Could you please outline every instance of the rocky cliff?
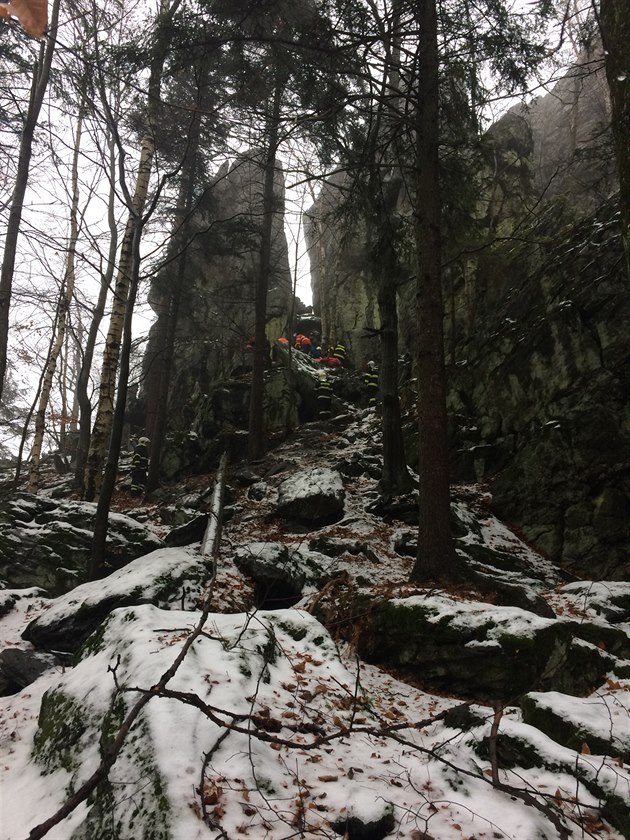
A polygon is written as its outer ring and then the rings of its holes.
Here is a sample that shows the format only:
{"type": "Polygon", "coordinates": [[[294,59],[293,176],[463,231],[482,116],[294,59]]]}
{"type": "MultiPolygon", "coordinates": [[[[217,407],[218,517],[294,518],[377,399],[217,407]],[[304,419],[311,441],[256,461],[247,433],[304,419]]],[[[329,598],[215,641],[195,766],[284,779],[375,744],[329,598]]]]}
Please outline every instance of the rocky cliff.
{"type": "MultiPolygon", "coordinates": [[[[172,286],[180,281],[182,287],[177,302],[177,325],[170,397],[171,428],[188,429],[203,407],[212,385],[245,364],[251,354],[246,351],[246,342],[253,333],[255,324],[254,309],[255,291],[259,273],[264,171],[260,152],[252,150],[234,162],[224,164],[206,188],[188,224],[191,240],[186,249],[185,262],[181,278],[177,277],[179,263],[176,258],[159,274],[152,284],[149,301],[158,318],[152,329],[144,362],[146,382],[150,382],[152,368],[161,351],[161,330],[166,317],[172,317],[173,307],[172,286]]],[[[279,165],[276,171],[272,239],[271,271],[267,308],[267,332],[270,339],[278,338],[286,329],[292,306],[292,294],[287,245],[284,230],[284,178],[279,165]]]]}
{"type": "Polygon", "coordinates": [[[491,479],[495,509],[521,527],[527,538],[552,558],[581,576],[589,573],[604,578],[624,578],[630,573],[630,337],[630,290],[623,272],[618,215],[612,204],[578,224],[571,224],[557,241],[547,233],[556,222],[551,209],[528,234],[539,242],[532,251],[532,240],[484,257],[477,269],[493,289],[481,300],[467,337],[457,341],[449,369],[454,475],[459,480],[491,479]]]}
{"type": "MultiPolygon", "coordinates": [[[[452,426],[453,480],[458,481],[491,481],[495,507],[541,550],[579,576],[625,577],[630,570],[630,434],[629,369],[630,289],[624,271],[615,192],[616,184],[607,123],[608,101],[599,54],[589,55],[545,96],[511,110],[488,131],[483,143],[473,240],[451,243],[445,275],[445,322],[452,426]]],[[[310,251],[314,266],[315,302],[320,308],[324,331],[343,334],[357,367],[379,351],[375,338],[365,338],[378,324],[374,291],[369,287],[364,255],[369,251],[359,220],[342,240],[338,223],[329,224],[345,184],[341,175],[326,185],[309,215],[310,251]]],[[[400,289],[401,350],[414,350],[413,282],[400,289]]],[[[408,212],[402,196],[398,204],[402,220],[408,212]]]]}

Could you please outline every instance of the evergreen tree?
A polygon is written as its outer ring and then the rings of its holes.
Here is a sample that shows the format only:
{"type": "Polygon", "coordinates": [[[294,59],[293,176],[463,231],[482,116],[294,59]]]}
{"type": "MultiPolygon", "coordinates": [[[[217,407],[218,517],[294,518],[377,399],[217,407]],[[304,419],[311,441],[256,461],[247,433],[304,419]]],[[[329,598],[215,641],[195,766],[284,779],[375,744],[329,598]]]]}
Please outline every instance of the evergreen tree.
{"type": "MultiPolygon", "coordinates": [[[[488,2],[479,7],[465,6],[467,14],[461,15],[461,3],[420,0],[412,3],[402,0],[391,8],[391,18],[379,15],[372,4],[365,4],[365,14],[352,20],[358,27],[351,32],[355,43],[365,43],[368,60],[361,66],[348,67],[348,73],[358,72],[352,108],[360,111],[355,124],[355,138],[367,125],[366,138],[382,120],[389,130],[379,134],[380,159],[374,155],[370,141],[348,144],[355,149],[371,151],[363,157],[397,169],[413,211],[418,315],[417,345],[420,518],[418,558],[412,574],[414,579],[458,577],[459,566],[450,532],[450,506],[442,293],[443,232],[445,224],[460,227],[467,208],[460,195],[470,198],[468,210],[472,209],[473,189],[457,190],[471,178],[483,91],[479,73],[466,64],[466,54],[472,62],[478,52],[489,56],[492,69],[506,80],[509,90],[524,82],[529,66],[543,56],[543,45],[535,43],[536,30],[528,35],[521,19],[510,14],[503,2],[488,2]]],[[[391,274],[396,247],[392,233],[396,228],[391,199],[379,207],[369,198],[364,207],[365,217],[377,219],[371,231],[378,230],[372,260],[388,261],[391,274]]],[[[354,131],[346,122],[349,138],[354,131]]],[[[364,167],[366,180],[371,168],[364,167]]]]}

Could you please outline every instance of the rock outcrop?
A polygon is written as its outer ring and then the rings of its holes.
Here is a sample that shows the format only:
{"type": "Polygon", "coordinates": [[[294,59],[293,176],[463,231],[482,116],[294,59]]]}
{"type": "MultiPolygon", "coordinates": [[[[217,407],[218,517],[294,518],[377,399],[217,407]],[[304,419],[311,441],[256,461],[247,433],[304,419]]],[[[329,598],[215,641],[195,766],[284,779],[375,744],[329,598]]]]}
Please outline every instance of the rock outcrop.
{"type": "Polygon", "coordinates": [[[621,240],[614,206],[607,206],[596,216],[564,229],[561,242],[542,243],[556,226],[550,210],[531,233],[539,238],[538,256],[532,259],[525,246],[515,246],[485,260],[479,271],[492,280],[491,301],[481,302],[472,331],[457,344],[456,356],[449,368],[454,476],[460,480],[491,479],[495,510],[506,521],[519,523],[526,537],[553,560],[579,576],[623,579],[630,571],[630,414],[630,290],[622,268],[621,240]]]}
{"type": "Polygon", "coordinates": [[[194,609],[199,601],[210,572],[206,561],[198,553],[179,548],[158,550],[137,559],[103,580],[81,584],[70,592],[50,602],[46,610],[29,624],[22,635],[25,640],[44,650],[75,652],[114,610],[132,605],[151,603],[166,609],[176,606],[182,609],[194,609]]]}
{"type": "MultiPolygon", "coordinates": [[[[468,241],[448,242],[448,268],[444,271],[445,325],[453,482],[491,481],[496,513],[521,528],[526,538],[556,562],[577,576],[623,578],[630,574],[630,353],[630,290],[625,272],[617,206],[615,165],[608,126],[609,105],[601,52],[596,50],[560,80],[549,94],[513,108],[486,132],[480,154],[477,203],[471,215],[475,232],[468,241]]],[[[307,218],[316,299],[325,332],[338,333],[347,341],[350,359],[359,367],[378,352],[376,290],[370,286],[365,225],[356,219],[342,238],[336,214],[345,182],[342,173],[326,184],[307,218]]],[[[399,287],[400,350],[414,351],[414,282],[399,287]]],[[[416,457],[415,425],[410,423],[407,454],[413,465],[416,457]]],[[[411,211],[401,193],[396,212],[403,226],[411,211]]]]}
{"type": "MultiPolygon", "coordinates": [[[[52,595],[58,595],[69,590],[84,580],[91,552],[96,504],[91,503],[55,500],[45,497],[14,492],[3,496],[0,502],[0,585],[10,588],[42,587],[52,595]]],[[[161,546],[161,540],[148,528],[129,516],[112,512],[109,517],[106,557],[110,568],[123,566],[138,557],[161,546]]]]}
{"type": "MultiPolygon", "coordinates": [[[[162,362],[170,341],[173,345],[173,361],[170,373],[169,408],[169,431],[183,434],[199,427],[200,418],[212,412],[213,393],[217,383],[228,379],[235,373],[251,369],[251,350],[246,346],[255,329],[255,298],[260,269],[260,258],[264,172],[262,151],[253,149],[231,163],[225,163],[207,186],[189,222],[184,269],[176,255],[182,243],[175,237],[173,260],[153,280],[148,301],[157,315],[143,360],[144,384],[137,404],[131,408],[130,422],[139,428],[151,427],[153,406],[164,371],[162,362]],[[169,338],[167,325],[177,319],[174,335],[169,338]]],[[[270,275],[267,300],[267,336],[271,341],[285,333],[293,307],[293,297],[284,224],[284,177],[279,163],[275,174],[270,275]]],[[[171,448],[167,445],[165,459],[169,461],[171,448]]]]}
{"type": "MultiPolygon", "coordinates": [[[[630,838],[628,728],[630,583],[562,580],[566,576],[494,518],[480,489],[459,488],[452,510],[457,547],[469,569],[491,581],[483,592],[462,584],[448,590],[409,583],[413,535],[403,509],[378,513],[378,433],[374,413],[360,416],[335,436],[312,422],[251,467],[228,473],[229,516],[211,569],[197,547],[161,549],[104,578],[51,601],[38,590],[8,591],[0,598],[1,633],[9,640],[0,664],[3,716],[3,819],[15,837],[24,837],[91,779],[100,782],[57,829],[62,840],[80,837],[165,840],[221,832],[229,836],[332,836],[338,831],[351,838],[417,837],[419,825],[430,826],[429,837],[470,836],[500,832],[524,840],[539,836],[610,836],[611,826],[630,838]],[[343,518],[335,523],[301,522],[299,530],[279,514],[279,499],[300,497],[301,478],[290,493],[278,493],[291,479],[323,472],[323,465],[345,465],[339,473],[326,466],[330,485],[343,491],[343,518]],[[34,650],[25,637],[39,647],[77,651],[64,662],[34,650]],[[38,806],[25,813],[19,798],[27,777],[38,806]],[[508,605],[509,591],[495,586],[498,580],[519,590],[525,606],[508,605]],[[102,761],[108,772],[93,776],[102,761]]],[[[172,490],[195,518],[206,492],[188,485],[172,490]]]]}

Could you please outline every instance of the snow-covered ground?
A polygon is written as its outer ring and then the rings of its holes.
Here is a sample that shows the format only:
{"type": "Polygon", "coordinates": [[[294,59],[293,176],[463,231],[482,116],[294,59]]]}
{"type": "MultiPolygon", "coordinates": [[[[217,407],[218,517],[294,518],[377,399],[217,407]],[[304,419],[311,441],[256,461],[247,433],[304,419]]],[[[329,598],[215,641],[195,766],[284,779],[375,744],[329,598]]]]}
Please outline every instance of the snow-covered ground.
{"type": "MultiPolygon", "coordinates": [[[[45,835],[53,840],[91,839],[144,840],[350,838],[543,840],[630,837],[612,828],[600,810],[604,798],[630,808],[630,772],[625,760],[589,750],[587,735],[581,749],[569,749],[525,721],[519,706],[486,705],[432,692],[417,679],[358,660],[354,647],[310,614],[319,589],[306,574],[302,600],[290,609],[269,611],[252,608],[252,584],[234,562],[237,547],[284,543],[312,569],[321,557],[312,539],[361,544],[361,551],[340,553],[331,563],[337,576],[351,575],[359,588],[435,608],[435,622],[447,598],[454,602],[460,622],[490,621],[523,632],[550,619],[475,599],[464,591],[421,593],[407,582],[414,559],[395,550],[414,529],[365,512],[377,494],[375,480],[362,474],[345,481],[344,517],[339,522],[301,533],[273,515],[278,485],[292,475],[364,456],[374,420],[368,412],[341,435],[314,426],[272,453],[276,467],[261,481],[254,499],[247,487],[233,487],[232,517],[226,524],[207,617],[198,609],[163,609],[148,603],[115,610],[72,667],[54,666],[21,692],[0,699],[0,840],[27,840],[33,828],[51,817],[97,769],[104,753],[140,698],[147,698],[132,725],[95,808],[92,798],[82,802],[45,835]],[[163,677],[187,645],[187,654],[169,679],[163,677]]],[[[560,585],[556,570],[486,512],[483,495],[474,488],[458,488],[455,497],[460,519],[475,518],[476,530],[466,537],[516,557],[562,621],[576,617],[606,624],[611,592],[628,593],[630,584],[560,585]]],[[[532,699],[558,716],[609,739],[627,760],[630,753],[630,681],[613,673],[587,697],[574,697],[551,691],[532,694],[532,699]]],[[[15,602],[0,618],[0,631],[6,648],[30,649],[20,633],[36,616],[66,609],[73,594],[51,601],[39,591],[0,592],[0,605],[15,602]]],[[[85,601],[119,591],[133,572],[133,586],[150,590],[155,578],[202,547],[164,550],[73,595],[85,601]]],[[[629,635],[630,625],[617,623],[616,628],[629,635]]]]}

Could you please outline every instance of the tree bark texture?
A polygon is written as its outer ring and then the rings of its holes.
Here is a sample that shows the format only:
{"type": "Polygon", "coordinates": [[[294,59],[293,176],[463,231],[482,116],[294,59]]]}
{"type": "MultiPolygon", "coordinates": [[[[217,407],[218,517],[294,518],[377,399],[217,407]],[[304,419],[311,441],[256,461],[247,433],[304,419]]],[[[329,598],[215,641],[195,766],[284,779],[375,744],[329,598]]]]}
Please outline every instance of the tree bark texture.
{"type": "Polygon", "coordinates": [[[110,234],[109,247],[106,264],[101,273],[99,294],[93,312],[84,349],[81,367],[76,386],[76,395],[79,407],[79,433],[77,442],[74,478],[74,486],[84,491],[85,472],[90,443],[92,408],[89,393],[90,374],[100,327],[104,314],[108,293],[114,277],[116,255],[118,248],[118,235],[114,210],[115,196],[115,144],[110,131],[107,139],[110,156],[109,163],[110,189],[108,199],[108,223],[110,234]]]}
{"type": "Polygon", "coordinates": [[[255,301],[255,338],[253,350],[253,363],[250,402],[248,451],[250,459],[254,460],[263,456],[266,450],[266,431],[264,427],[264,376],[266,364],[267,346],[266,326],[267,300],[271,267],[271,254],[273,223],[273,216],[276,208],[274,191],[281,99],[285,82],[278,80],[275,87],[271,112],[268,117],[267,147],[265,152],[263,198],[263,211],[259,270],[255,301]]]}
{"type": "Polygon", "coordinates": [[[143,138],[133,203],[123,237],[114,291],[109,325],[102,362],[98,404],[91,437],[86,469],[84,498],[91,502],[100,491],[102,476],[101,472],[108,446],[113,420],[114,399],[124,320],[127,305],[132,269],[133,242],[138,226],[142,224],[142,214],[147,197],[155,147],[152,132],[143,138]]]}
{"type": "Polygon", "coordinates": [[[415,230],[417,265],[417,314],[418,320],[417,353],[418,386],[419,516],[418,553],[411,576],[411,580],[437,580],[457,577],[457,561],[450,528],[450,500],[443,320],[443,306],[441,256],[441,203],[439,173],[439,118],[437,17],[435,0],[418,0],[416,10],[419,33],[416,82],[417,94],[415,127],[416,135],[416,187],[415,230]]]}
{"type": "MultiPolygon", "coordinates": [[[[381,425],[383,448],[383,467],[380,489],[384,496],[400,495],[410,491],[412,484],[407,465],[401,422],[398,382],[398,320],[397,303],[400,269],[395,243],[394,222],[396,218],[398,196],[403,180],[399,173],[395,147],[388,149],[387,158],[393,165],[386,180],[383,176],[382,163],[375,157],[378,192],[374,208],[378,227],[374,232],[374,241],[378,242],[376,260],[379,270],[377,297],[379,311],[381,360],[379,383],[381,402],[381,425]]],[[[386,128],[394,125],[402,106],[400,78],[400,4],[400,0],[395,0],[392,6],[391,32],[387,44],[387,60],[384,75],[381,101],[386,107],[383,123],[386,128]]]]}
{"type": "Polygon", "coordinates": [[[91,555],[88,565],[88,579],[93,580],[102,577],[106,556],[106,546],[111,500],[116,485],[120,449],[124,429],[132,338],[132,320],[140,273],[140,243],[142,236],[142,225],[137,224],[130,245],[130,273],[128,295],[128,305],[123,316],[123,331],[115,409],[112,412],[112,423],[108,454],[102,480],[94,523],[94,530],[91,555]]]}
{"type": "Polygon", "coordinates": [[[381,401],[381,423],[383,447],[383,468],[380,486],[381,493],[386,496],[400,495],[409,492],[412,486],[407,464],[402,429],[398,385],[398,324],[396,275],[387,275],[384,271],[381,275],[377,294],[380,320],[380,336],[381,358],[379,386],[381,401]]]}
{"type": "Polygon", "coordinates": [[[174,265],[174,278],[168,285],[167,298],[164,311],[159,313],[156,324],[156,334],[157,353],[151,361],[151,369],[148,375],[146,431],[151,441],[149,466],[147,478],[147,492],[158,487],[161,456],[167,423],[168,399],[180,306],[186,275],[187,255],[190,242],[190,235],[188,222],[192,206],[201,129],[201,102],[204,87],[207,81],[207,68],[203,68],[199,84],[197,102],[188,130],[188,141],[182,164],[182,173],[178,197],[176,218],[182,220],[179,229],[174,232],[174,240],[178,253],[174,265]]]}

